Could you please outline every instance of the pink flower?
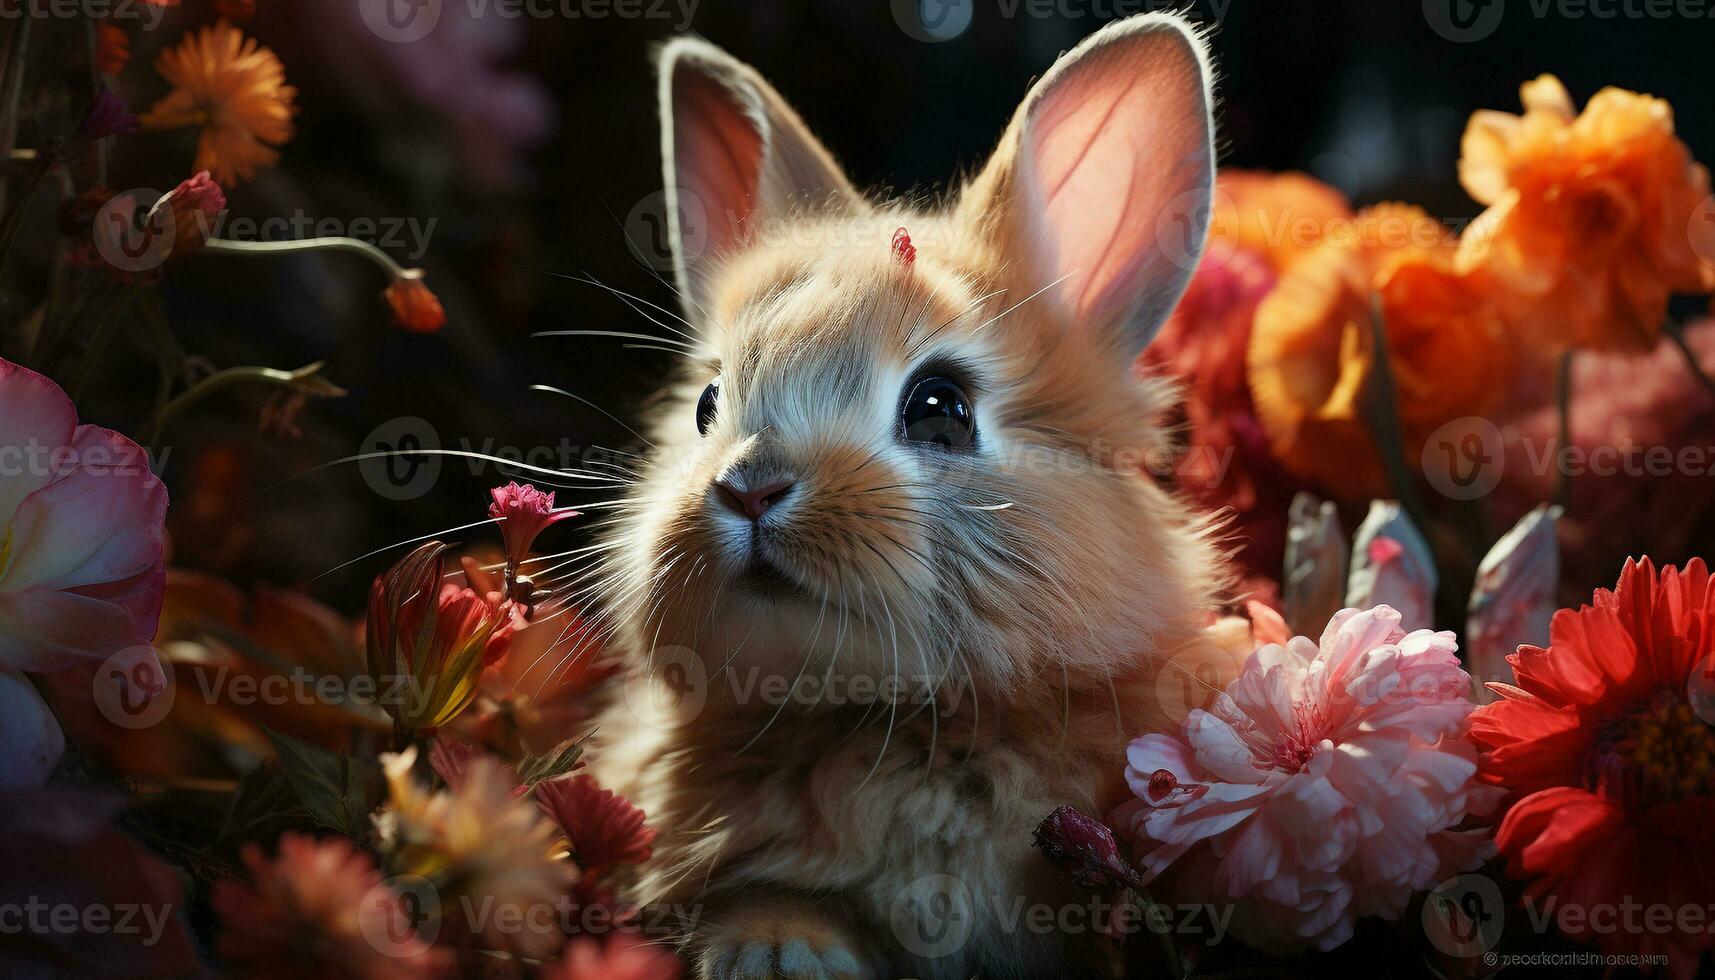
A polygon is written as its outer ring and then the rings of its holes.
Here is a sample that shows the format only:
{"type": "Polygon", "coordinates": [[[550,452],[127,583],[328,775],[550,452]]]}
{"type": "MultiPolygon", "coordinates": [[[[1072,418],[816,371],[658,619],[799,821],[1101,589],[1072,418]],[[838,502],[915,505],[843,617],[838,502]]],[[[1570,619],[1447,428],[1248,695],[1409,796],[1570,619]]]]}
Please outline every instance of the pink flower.
{"type": "Polygon", "coordinates": [[[1264,950],[1331,949],[1348,940],[1359,916],[1398,918],[1412,894],[1479,863],[1489,851],[1487,831],[1462,829],[1468,814],[1488,812],[1497,794],[1475,782],[1477,752],[1467,738],[1470,679],[1460,667],[1452,633],[1423,630],[1405,634],[1397,611],[1381,605],[1368,611],[1342,610],[1331,620],[1318,645],[1303,637],[1260,647],[1210,710],[1192,710],[1180,735],[1146,734],[1129,745],[1126,779],[1137,798],[1116,809],[1109,821],[1134,843],[1134,855],[1149,879],[1170,871],[1174,900],[1234,904],[1233,933],[1264,950]]]}
{"type": "Polygon", "coordinates": [[[0,667],[49,672],[99,660],[152,639],[160,614],[165,579],[163,555],[167,493],[138,444],[110,430],[78,423],[72,402],[52,380],[0,359],[0,667]]]}
{"type": "Polygon", "coordinates": [[[287,833],[280,838],[278,858],[269,861],[255,844],[245,846],[241,856],[253,882],[224,879],[216,882],[210,900],[225,926],[216,949],[223,960],[251,978],[284,978],[310,975],[351,980],[420,980],[452,974],[452,953],[429,945],[417,934],[413,902],[385,885],[372,859],[345,838],[333,837],[320,841],[306,835],[287,833]]]}
{"type": "Polygon", "coordinates": [[[530,484],[510,483],[490,490],[493,501],[489,508],[489,517],[499,521],[509,567],[515,568],[528,557],[536,537],[548,527],[564,519],[579,516],[579,512],[569,509],[555,510],[554,492],[543,493],[530,484]]]}
{"type": "Polygon", "coordinates": [[[544,968],[541,976],[546,980],[677,980],[682,974],[682,965],[679,959],[666,949],[653,945],[631,933],[615,932],[603,939],[579,938],[569,943],[561,960],[544,968]]]}

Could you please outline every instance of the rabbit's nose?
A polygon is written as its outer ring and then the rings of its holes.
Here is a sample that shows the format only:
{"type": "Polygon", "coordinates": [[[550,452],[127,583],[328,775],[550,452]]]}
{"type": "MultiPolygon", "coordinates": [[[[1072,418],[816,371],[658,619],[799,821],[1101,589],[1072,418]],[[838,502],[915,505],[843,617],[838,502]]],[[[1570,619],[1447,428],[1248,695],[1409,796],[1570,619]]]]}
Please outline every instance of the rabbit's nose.
{"type": "Polygon", "coordinates": [[[727,480],[719,480],[714,485],[716,497],[729,509],[753,521],[758,519],[768,510],[787,496],[796,484],[788,481],[778,481],[751,489],[741,489],[739,485],[727,480]]]}

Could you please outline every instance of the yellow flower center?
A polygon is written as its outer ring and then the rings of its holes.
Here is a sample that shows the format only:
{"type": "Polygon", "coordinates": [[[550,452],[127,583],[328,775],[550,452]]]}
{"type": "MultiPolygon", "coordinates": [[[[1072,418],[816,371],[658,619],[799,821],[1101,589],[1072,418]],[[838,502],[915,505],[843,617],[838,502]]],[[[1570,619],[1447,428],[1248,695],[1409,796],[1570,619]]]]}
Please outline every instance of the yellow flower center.
{"type": "Polygon", "coordinates": [[[1637,808],[1710,793],[1715,787],[1715,727],[1699,716],[1688,701],[1677,691],[1665,690],[1604,726],[1598,733],[1589,759],[1592,788],[1637,808]]]}
{"type": "Polygon", "coordinates": [[[0,579],[4,579],[9,567],[13,537],[12,524],[8,523],[0,529],[0,579]]]}

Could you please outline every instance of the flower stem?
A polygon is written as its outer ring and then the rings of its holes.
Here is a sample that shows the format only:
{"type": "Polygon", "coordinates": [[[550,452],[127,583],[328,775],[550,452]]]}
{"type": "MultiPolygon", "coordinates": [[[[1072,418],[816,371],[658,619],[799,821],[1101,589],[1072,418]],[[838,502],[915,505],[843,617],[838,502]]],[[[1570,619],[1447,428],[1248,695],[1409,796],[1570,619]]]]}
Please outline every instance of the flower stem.
{"type": "Polygon", "coordinates": [[[333,396],[344,394],[342,390],[319,377],[323,362],[315,362],[293,371],[253,366],[229,368],[211,375],[163,405],[149,425],[144,429],[142,442],[154,450],[159,439],[176,418],[192,405],[220,390],[240,384],[259,383],[295,389],[318,395],[333,396]]]}
{"type": "MultiPolygon", "coordinates": [[[[1559,366],[1557,385],[1557,408],[1559,432],[1560,452],[1566,452],[1571,444],[1572,432],[1570,412],[1573,382],[1572,368],[1576,349],[1568,349],[1562,356],[1559,366]]],[[[1556,496],[1556,504],[1564,509],[1569,505],[1571,490],[1571,478],[1570,467],[1563,465],[1559,468],[1556,496]]]]}
{"type": "Polygon", "coordinates": [[[1711,395],[1715,395],[1715,381],[1703,369],[1696,353],[1689,345],[1684,336],[1683,327],[1675,321],[1670,320],[1663,326],[1663,332],[1678,348],[1683,356],[1690,371],[1699,382],[1711,395]]]}
{"type": "Polygon", "coordinates": [[[346,237],[324,237],[282,242],[250,242],[210,238],[198,251],[216,254],[247,256],[274,256],[323,251],[341,251],[354,253],[369,259],[395,279],[405,274],[405,270],[378,247],[362,240],[346,237]]]}
{"type": "Polygon", "coordinates": [[[1373,350],[1373,364],[1370,377],[1370,430],[1392,490],[1413,521],[1420,528],[1429,526],[1423,504],[1417,493],[1406,457],[1385,325],[1379,298],[1372,298],[1371,319],[1373,350]]]}

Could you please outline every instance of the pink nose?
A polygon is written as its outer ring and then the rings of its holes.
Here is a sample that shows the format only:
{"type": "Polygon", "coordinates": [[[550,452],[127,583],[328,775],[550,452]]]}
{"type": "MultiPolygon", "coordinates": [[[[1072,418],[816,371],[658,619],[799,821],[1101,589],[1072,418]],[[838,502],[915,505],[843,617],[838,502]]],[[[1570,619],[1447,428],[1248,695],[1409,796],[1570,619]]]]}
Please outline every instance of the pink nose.
{"type": "Polygon", "coordinates": [[[788,481],[779,481],[748,490],[742,490],[725,481],[716,481],[715,486],[716,497],[729,509],[751,520],[759,519],[763,514],[787,495],[795,485],[788,481]]]}

